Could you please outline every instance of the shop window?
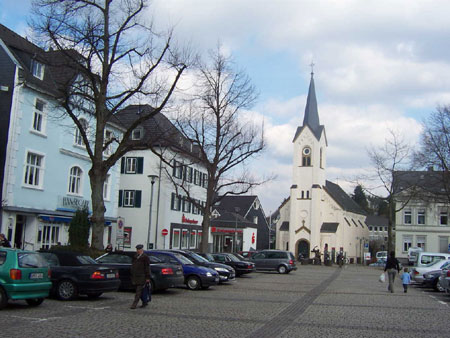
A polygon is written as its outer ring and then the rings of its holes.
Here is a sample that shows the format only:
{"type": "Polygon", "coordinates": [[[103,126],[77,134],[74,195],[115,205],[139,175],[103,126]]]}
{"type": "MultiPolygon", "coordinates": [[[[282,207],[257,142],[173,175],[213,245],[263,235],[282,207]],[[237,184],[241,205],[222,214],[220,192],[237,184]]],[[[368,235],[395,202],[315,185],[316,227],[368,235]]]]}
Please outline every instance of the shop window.
{"type": "Polygon", "coordinates": [[[189,248],[196,248],[197,231],[195,230],[191,230],[190,235],[190,241],[189,248]]]}
{"type": "Polygon", "coordinates": [[[199,248],[200,248],[202,237],[202,231],[198,230],[200,231],[197,231],[197,236],[196,245],[197,243],[196,247],[199,248]]]}
{"type": "Polygon", "coordinates": [[[188,248],[189,238],[189,231],[185,229],[182,230],[181,241],[181,247],[182,249],[186,249],[188,248]]]}
{"type": "Polygon", "coordinates": [[[178,229],[174,229],[172,235],[172,249],[179,249],[180,247],[180,230],[178,229]]]}

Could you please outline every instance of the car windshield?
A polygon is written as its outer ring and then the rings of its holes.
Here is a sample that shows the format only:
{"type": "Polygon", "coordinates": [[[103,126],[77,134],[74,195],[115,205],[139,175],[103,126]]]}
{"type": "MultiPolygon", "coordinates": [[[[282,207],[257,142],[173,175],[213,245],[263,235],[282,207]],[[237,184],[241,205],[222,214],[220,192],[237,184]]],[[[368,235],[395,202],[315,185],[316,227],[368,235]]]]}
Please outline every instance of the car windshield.
{"type": "Polygon", "coordinates": [[[210,262],[207,259],[201,256],[196,253],[192,252],[189,253],[190,258],[192,258],[194,260],[199,261],[204,263],[205,262],[210,262]]]}
{"type": "Polygon", "coordinates": [[[98,262],[94,260],[94,259],[89,256],[76,256],[77,260],[83,265],[99,264],[98,263],[98,262]]]}
{"type": "Polygon", "coordinates": [[[246,260],[242,255],[235,253],[234,256],[241,260],[246,260]]]}
{"type": "Polygon", "coordinates": [[[215,262],[214,257],[214,256],[209,253],[203,254],[207,257],[204,257],[210,262],[215,262]]]}
{"type": "Polygon", "coordinates": [[[194,264],[191,260],[184,256],[178,253],[173,253],[174,256],[183,264],[192,264],[190,265],[194,264]]]}
{"type": "Polygon", "coordinates": [[[18,259],[19,267],[26,268],[41,268],[48,267],[48,262],[38,253],[28,252],[24,252],[26,253],[18,253],[18,259]]]}
{"type": "Polygon", "coordinates": [[[230,261],[238,262],[242,261],[235,256],[231,254],[230,254],[228,255],[227,256],[232,260],[230,261]]]}
{"type": "Polygon", "coordinates": [[[95,259],[98,261],[96,262],[105,263],[110,263],[127,264],[131,264],[132,262],[132,257],[128,256],[129,255],[117,254],[108,254],[95,259]]]}

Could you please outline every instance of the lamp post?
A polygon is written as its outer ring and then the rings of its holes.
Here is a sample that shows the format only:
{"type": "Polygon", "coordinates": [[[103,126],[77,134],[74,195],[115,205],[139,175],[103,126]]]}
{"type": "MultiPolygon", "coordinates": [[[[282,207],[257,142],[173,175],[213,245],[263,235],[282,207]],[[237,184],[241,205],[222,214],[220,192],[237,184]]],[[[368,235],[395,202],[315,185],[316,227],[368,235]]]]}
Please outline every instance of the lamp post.
{"type": "MultiPolygon", "coordinates": [[[[153,195],[153,190],[154,184],[156,180],[159,177],[156,175],[148,175],[149,180],[150,178],[151,186],[151,193],[149,209],[149,223],[148,228],[147,245],[147,249],[151,249],[150,246],[151,225],[152,217],[152,213],[153,195]]],[[[155,236],[157,235],[156,233],[155,236]]]]}
{"type": "Polygon", "coordinates": [[[237,252],[236,243],[237,245],[237,225],[238,213],[240,210],[239,206],[234,208],[235,212],[235,228],[234,235],[233,248],[233,252],[237,252]]]}

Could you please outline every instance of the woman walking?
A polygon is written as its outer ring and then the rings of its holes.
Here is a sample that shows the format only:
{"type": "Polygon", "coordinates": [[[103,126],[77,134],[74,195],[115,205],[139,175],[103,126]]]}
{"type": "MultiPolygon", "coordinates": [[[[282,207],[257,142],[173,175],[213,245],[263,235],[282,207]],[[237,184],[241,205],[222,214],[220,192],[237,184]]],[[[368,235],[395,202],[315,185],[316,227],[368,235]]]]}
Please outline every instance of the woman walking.
{"type": "Polygon", "coordinates": [[[394,291],[394,283],[396,274],[400,272],[400,268],[398,260],[395,257],[395,252],[391,251],[386,263],[384,271],[388,273],[389,285],[388,289],[392,294],[394,291]]]}

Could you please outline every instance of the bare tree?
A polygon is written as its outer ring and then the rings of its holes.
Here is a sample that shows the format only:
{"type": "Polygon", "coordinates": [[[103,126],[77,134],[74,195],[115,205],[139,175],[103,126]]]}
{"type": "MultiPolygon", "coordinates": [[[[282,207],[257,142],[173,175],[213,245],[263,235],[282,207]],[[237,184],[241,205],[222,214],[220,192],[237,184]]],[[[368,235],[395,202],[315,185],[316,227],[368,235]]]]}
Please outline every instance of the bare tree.
{"type": "Polygon", "coordinates": [[[385,144],[379,148],[372,147],[368,149],[368,154],[374,170],[373,174],[364,177],[363,180],[368,183],[362,188],[371,195],[380,199],[386,201],[389,210],[388,215],[388,252],[393,251],[394,247],[393,239],[393,225],[395,222],[395,214],[403,209],[412,198],[416,196],[417,191],[414,183],[404,187],[401,182],[404,182],[409,173],[413,168],[411,161],[411,147],[404,141],[400,135],[392,130],[389,130],[390,137],[385,140],[385,144]]]}
{"type": "MultiPolygon", "coordinates": [[[[250,174],[245,165],[248,160],[262,151],[265,147],[262,127],[258,127],[251,121],[245,121],[242,115],[242,111],[252,106],[257,98],[256,91],[249,78],[245,73],[234,68],[231,58],[224,56],[219,46],[214,51],[210,51],[208,63],[200,63],[193,92],[193,96],[185,105],[185,111],[180,111],[175,121],[177,127],[187,140],[192,143],[192,147],[186,151],[186,147],[178,147],[177,152],[190,157],[192,161],[200,164],[207,169],[206,200],[205,204],[201,205],[195,199],[190,201],[204,212],[202,227],[204,235],[209,232],[210,221],[212,206],[223,196],[230,194],[238,195],[247,193],[254,187],[263,183],[263,180],[258,180],[250,174]]],[[[189,198],[189,185],[183,180],[178,186],[189,198]]],[[[201,247],[201,252],[207,252],[208,248],[207,236],[203,236],[201,247]]]]}
{"type": "Polygon", "coordinates": [[[129,142],[130,135],[136,127],[165,108],[168,103],[187,64],[187,57],[172,47],[172,31],[162,35],[155,31],[151,24],[145,22],[147,0],[106,0],[102,1],[82,0],[35,0],[33,4],[34,19],[32,25],[34,30],[53,51],[46,53],[46,59],[53,69],[55,84],[58,90],[58,103],[77,126],[92,164],[89,173],[91,189],[93,234],[92,245],[98,249],[103,249],[103,237],[105,208],[103,196],[103,187],[109,169],[128,151],[147,148],[138,142],[129,142]],[[152,105],[154,109],[148,110],[124,130],[121,138],[116,135],[105,137],[106,126],[116,122],[114,116],[117,111],[131,103],[138,103],[142,101],[152,105]],[[84,125],[80,117],[91,116],[89,129],[84,125]],[[106,157],[103,152],[115,145],[112,153],[106,157]]]}
{"type": "Polygon", "coordinates": [[[429,168],[437,168],[441,175],[441,181],[440,186],[444,189],[447,201],[450,201],[450,106],[442,106],[444,107],[439,107],[424,121],[419,150],[415,152],[414,159],[417,166],[429,168]]]}

